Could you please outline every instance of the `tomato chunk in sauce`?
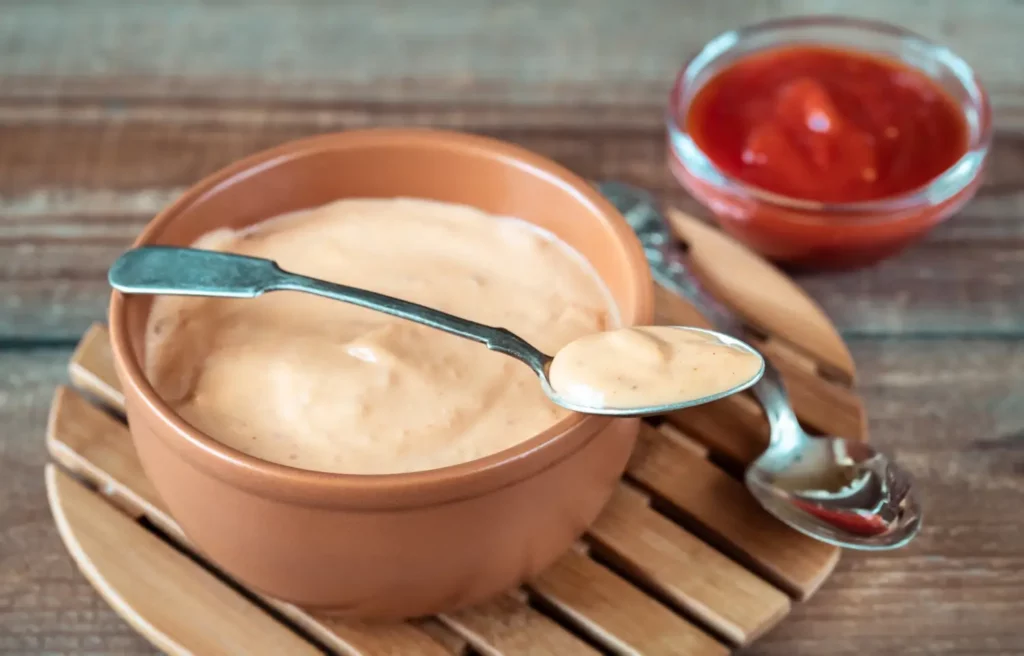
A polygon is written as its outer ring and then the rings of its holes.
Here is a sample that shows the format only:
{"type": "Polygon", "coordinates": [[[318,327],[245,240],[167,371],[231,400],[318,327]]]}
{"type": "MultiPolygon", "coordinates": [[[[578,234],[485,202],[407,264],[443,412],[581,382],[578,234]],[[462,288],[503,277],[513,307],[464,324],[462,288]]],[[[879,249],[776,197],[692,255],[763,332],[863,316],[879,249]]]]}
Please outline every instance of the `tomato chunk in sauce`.
{"type": "Polygon", "coordinates": [[[715,75],[696,93],[686,118],[686,129],[699,148],[726,174],[763,190],[790,197],[827,203],[843,203],[876,200],[904,194],[927,184],[957,162],[968,149],[969,130],[960,107],[933,79],[906,64],[874,55],[822,46],[785,46],[748,55],[715,75]]]}

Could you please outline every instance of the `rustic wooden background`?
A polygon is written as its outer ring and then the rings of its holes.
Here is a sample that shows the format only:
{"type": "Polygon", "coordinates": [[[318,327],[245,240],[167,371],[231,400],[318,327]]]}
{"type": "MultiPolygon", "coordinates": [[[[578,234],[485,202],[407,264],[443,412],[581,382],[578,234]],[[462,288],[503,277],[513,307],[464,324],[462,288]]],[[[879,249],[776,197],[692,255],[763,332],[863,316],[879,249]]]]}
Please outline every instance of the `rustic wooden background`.
{"type": "Polygon", "coordinates": [[[1012,0],[765,1],[513,2],[433,1],[230,3],[0,0],[0,653],[153,653],[98,597],[75,569],[56,535],[43,493],[43,431],[48,405],[77,338],[106,308],[105,268],[152,214],[190,183],[240,156],[301,135],[371,125],[430,125],[482,132],[524,144],[594,178],[615,178],[641,184],[701,215],[665,171],[661,110],[668,85],[683,58],[721,30],[771,16],[843,10],[896,22],[951,45],[979,69],[995,101],[997,132],[988,182],[967,210],[904,255],[868,270],[800,279],[841,328],[855,355],[875,441],[897,454],[917,476],[927,505],[927,527],[911,548],[887,554],[847,556],[817,596],[749,650],[750,654],[1024,654],[1024,275],[1024,3],[1012,0]]]}

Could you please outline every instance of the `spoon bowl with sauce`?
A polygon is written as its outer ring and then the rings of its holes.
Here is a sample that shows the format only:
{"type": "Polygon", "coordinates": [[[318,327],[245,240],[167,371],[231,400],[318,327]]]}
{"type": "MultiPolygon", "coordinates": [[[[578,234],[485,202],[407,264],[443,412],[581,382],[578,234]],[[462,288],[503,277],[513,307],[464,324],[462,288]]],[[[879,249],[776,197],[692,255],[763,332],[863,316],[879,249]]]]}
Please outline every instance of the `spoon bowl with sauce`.
{"type": "Polygon", "coordinates": [[[643,416],[661,414],[714,401],[753,386],[765,372],[765,360],[756,350],[734,337],[708,330],[678,326],[656,326],[627,328],[587,335],[564,346],[552,358],[507,329],[485,325],[432,308],[379,293],[288,272],[269,259],[191,248],[151,246],[128,250],[112,266],[107,277],[113,288],[127,294],[181,295],[238,298],[254,298],[270,291],[296,291],[309,293],[379,311],[478,342],[492,350],[523,361],[538,375],[544,392],[555,404],[580,413],[615,416],[643,416]]]}

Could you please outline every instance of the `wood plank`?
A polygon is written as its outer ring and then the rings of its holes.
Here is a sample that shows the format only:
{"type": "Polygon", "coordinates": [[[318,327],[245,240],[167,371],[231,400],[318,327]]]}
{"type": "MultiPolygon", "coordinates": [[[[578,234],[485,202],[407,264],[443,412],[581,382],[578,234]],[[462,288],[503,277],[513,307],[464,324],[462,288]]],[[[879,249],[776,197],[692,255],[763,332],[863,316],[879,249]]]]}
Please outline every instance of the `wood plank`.
{"type": "Polygon", "coordinates": [[[648,497],[633,488],[622,485],[588,533],[593,541],[595,551],[639,579],[676,605],[691,614],[734,643],[743,645],[748,644],[773,627],[790,611],[788,596],[648,507],[648,497]]]}
{"type": "Polygon", "coordinates": [[[123,409],[125,400],[114,368],[113,357],[109,340],[109,332],[104,324],[97,323],[91,326],[86,332],[72,356],[69,365],[69,377],[72,384],[79,389],[86,389],[109,407],[123,409]]]}
{"type": "Polygon", "coordinates": [[[702,443],[717,455],[725,458],[737,468],[744,467],[758,457],[768,445],[770,429],[763,410],[758,402],[751,395],[744,394],[733,396],[708,404],[674,412],[668,416],[667,421],[702,443]]]}
{"type": "Polygon", "coordinates": [[[10,44],[0,74],[50,78],[46,84],[11,87],[6,93],[55,93],[54,79],[101,78],[128,72],[136,73],[140,83],[119,90],[161,96],[196,93],[196,89],[221,95],[250,93],[254,82],[277,82],[288,97],[337,99],[345,93],[346,85],[375,83],[379,98],[405,91],[416,80],[415,93],[428,98],[479,98],[519,104],[553,100],[577,85],[572,100],[626,97],[609,90],[629,84],[644,101],[662,103],[667,84],[683,59],[716,33],[768,18],[812,12],[847,13],[897,22],[945,42],[973,63],[989,86],[1000,115],[1021,104],[1020,76],[1014,65],[1020,48],[1015,36],[1024,28],[1024,10],[1011,0],[966,4],[958,0],[933,0],[926,5],[865,0],[853,6],[840,0],[824,0],[813,4],[792,0],[752,5],[736,1],[710,3],[651,0],[640,13],[613,6],[584,12],[574,3],[519,3],[512,5],[445,0],[427,7],[408,0],[377,7],[356,3],[335,6],[317,2],[259,3],[243,8],[235,5],[152,2],[128,7],[114,0],[95,0],[86,8],[50,1],[30,0],[5,4],[5,19],[0,26],[0,43],[10,44]],[[389,38],[383,43],[366,25],[387,25],[389,38]]]}
{"type": "Polygon", "coordinates": [[[762,509],[741,483],[712,464],[660,435],[656,429],[644,425],[637,449],[627,469],[628,473],[655,496],[654,504],[663,499],[671,509],[697,525],[719,548],[736,557],[799,599],[805,599],[819,587],[838,560],[839,550],[793,531],[762,509]]]}
{"type": "MultiPolygon", "coordinates": [[[[134,518],[144,515],[157,526],[190,549],[188,541],[145,476],[130,440],[127,426],[90,403],[76,391],[59,386],[52,407],[47,434],[48,450],[59,463],[91,481],[122,510],[134,518]]],[[[327,617],[319,617],[293,605],[260,596],[263,601],[283,614],[324,643],[345,653],[360,654],[420,654],[428,656],[461,652],[461,646],[451,651],[415,625],[392,626],[374,625],[327,617]]],[[[92,351],[79,349],[77,353],[88,359],[92,351]]],[[[92,384],[101,378],[88,376],[83,379],[92,384]]],[[[449,644],[461,645],[461,641],[449,639],[449,644]]]]}
{"type": "Polygon", "coordinates": [[[172,521],[164,503],[143,471],[124,424],[90,403],[78,392],[59,385],[54,394],[46,434],[46,444],[51,457],[67,469],[87,479],[103,485],[103,493],[136,518],[146,513],[165,531],[183,538],[177,525],[172,521]],[[155,512],[145,512],[151,507],[155,512]]]}
{"type": "MultiPolygon", "coordinates": [[[[153,212],[182,188],[233,159],[291,138],[351,126],[351,121],[319,127],[313,109],[299,123],[274,123],[272,110],[257,108],[255,120],[224,125],[199,119],[182,124],[113,120],[114,113],[91,122],[30,125],[0,122],[0,276],[0,339],[76,339],[91,323],[104,317],[109,290],[105,280],[106,268],[130,242],[153,212]]],[[[1024,139],[1003,134],[996,143],[987,187],[959,216],[936,229],[928,239],[897,258],[865,270],[845,273],[799,276],[799,282],[828,313],[844,336],[913,335],[1024,336],[1024,308],[1015,300],[1024,294],[1020,200],[1024,182],[1024,139]]],[[[559,107],[565,128],[543,128],[516,123],[513,109],[468,108],[447,116],[416,108],[396,111],[390,118],[365,109],[376,121],[472,128],[490,115],[494,123],[481,131],[513,141],[556,159],[583,175],[624,180],[654,190],[662,200],[706,219],[708,213],[686,197],[664,167],[665,149],[659,109],[643,128],[586,127],[604,114],[602,108],[559,107]]]]}
{"type": "Polygon", "coordinates": [[[569,656],[599,654],[596,650],[566,631],[550,619],[529,607],[521,600],[509,595],[505,595],[465,610],[440,616],[441,620],[467,640],[474,649],[487,656],[569,656]]]}
{"type": "Polygon", "coordinates": [[[782,355],[774,339],[756,344],[764,355],[770,358],[782,373],[791,402],[804,426],[822,433],[866,439],[867,425],[862,401],[851,391],[842,385],[829,382],[807,368],[782,355]]]}
{"type": "Polygon", "coordinates": [[[807,353],[821,366],[826,366],[848,384],[855,378],[854,366],[850,353],[829,319],[815,302],[781,271],[721,232],[683,212],[669,208],[665,215],[682,241],[688,245],[694,269],[711,292],[763,333],[771,335],[807,353]]]}
{"type": "Polygon", "coordinates": [[[468,643],[462,638],[450,630],[438,620],[435,618],[427,618],[425,619],[413,620],[409,622],[413,624],[440,644],[446,648],[448,652],[457,656],[466,656],[468,653],[468,643]]]}
{"type": "Polygon", "coordinates": [[[174,654],[318,654],[317,649],[171,546],[152,534],[52,465],[47,465],[46,472],[48,498],[61,536],[80,569],[105,599],[125,620],[162,650],[174,654]]]}
{"type": "Polygon", "coordinates": [[[105,324],[95,323],[88,330],[73,352],[69,363],[69,376],[73,384],[79,389],[87,392],[106,402],[109,407],[124,412],[124,395],[120,383],[113,366],[113,357],[110,342],[109,330],[105,324]]]}
{"type": "Polygon", "coordinates": [[[422,626],[409,623],[389,623],[385,624],[323,617],[317,623],[310,623],[304,616],[306,611],[290,612],[284,614],[304,628],[314,627],[310,634],[342,652],[370,656],[447,656],[465,654],[465,642],[448,632],[442,641],[435,641],[436,628],[432,633],[424,630],[422,626]]]}
{"type": "Polygon", "coordinates": [[[572,551],[529,584],[532,591],[561,612],[581,630],[592,636],[615,653],[642,656],[654,656],[676,654],[727,655],[729,650],[702,631],[673,613],[607,569],[580,553],[572,551]]]}

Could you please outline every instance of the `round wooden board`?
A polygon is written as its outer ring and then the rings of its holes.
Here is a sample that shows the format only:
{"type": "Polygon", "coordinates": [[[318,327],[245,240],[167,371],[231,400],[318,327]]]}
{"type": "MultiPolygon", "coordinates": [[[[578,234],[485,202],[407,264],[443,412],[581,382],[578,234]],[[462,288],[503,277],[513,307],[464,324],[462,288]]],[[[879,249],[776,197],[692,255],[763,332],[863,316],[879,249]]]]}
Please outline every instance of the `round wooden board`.
{"type": "MultiPolygon", "coordinates": [[[[758,638],[784,618],[793,604],[807,600],[834,569],[840,551],[788,529],[761,509],[740,482],[741,471],[767,445],[768,427],[757,402],[741,394],[709,405],[677,412],[645,427],[623,479],[607,508],[574,549],[536,580],[483,605],[448,615],[394,625],[369,624],[319,616],[241,588],[201,558],[190,546],[142,472],[121,417],[124,399],[113,371],[106,328],[97,324],[84,336],[70,363],[71,386],[56,390],[46,438],[53,461],[45,470],[49,500],[60,534],[81,571],[113,608],[158,648],[168,653],[227,654],[339,653],[346,654],[588,654],[604,652],[639,654],[725,654],[758,638]]],[[[707,285],[744,317],[752,329],[750,339],[782,369],[799,418],[813,431],[867,437],[862,403],[851,388],[856,374],[849,351],[821,309],[782,273],[719,232],[679,212],[670,215],[707,285]]],[[[660,323],[701,325],[706,323],[686,302],[659,288],[657,308],[660,323]]]]}

